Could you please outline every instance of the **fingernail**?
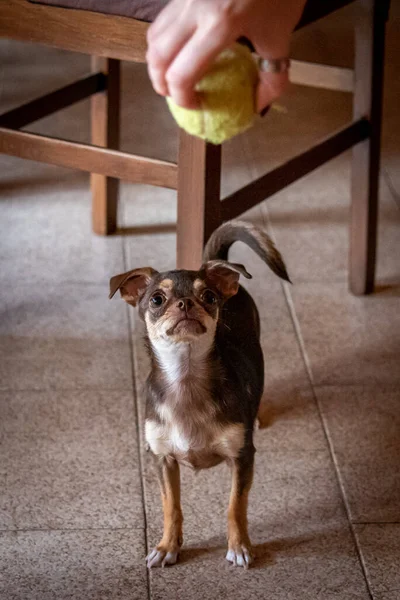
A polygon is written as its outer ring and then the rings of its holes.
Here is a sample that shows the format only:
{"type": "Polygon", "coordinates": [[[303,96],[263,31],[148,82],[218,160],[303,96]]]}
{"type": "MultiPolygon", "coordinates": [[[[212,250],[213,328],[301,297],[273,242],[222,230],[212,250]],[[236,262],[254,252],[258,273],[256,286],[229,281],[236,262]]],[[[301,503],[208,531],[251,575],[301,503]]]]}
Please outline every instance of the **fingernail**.
{"type": "Polygon", "coordinates": [[[271,105],[266,106],[260,113],[260,116],[263,117],[268,113],[271,107],[271,105]]]}

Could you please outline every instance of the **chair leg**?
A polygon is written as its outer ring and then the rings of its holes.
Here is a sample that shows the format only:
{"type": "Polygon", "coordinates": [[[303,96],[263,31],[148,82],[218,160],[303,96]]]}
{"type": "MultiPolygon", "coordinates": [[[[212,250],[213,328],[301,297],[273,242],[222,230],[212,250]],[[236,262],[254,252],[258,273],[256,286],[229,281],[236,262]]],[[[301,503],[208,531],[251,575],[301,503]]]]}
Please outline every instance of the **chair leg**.
{"type": "Polygon", "coordinates": [[[221,161],[221,146],[217,146],[207,143],[200,139],[189,135],[181,130],[180,137],[178,164],[178,207],[177,230],[177,268],[195,270],[201,266],[203,248],[205,243],[215,229],[221,224],[220,197],[221,161]]]}
{"type": "Polygon", "coordinates": [[[374,287],[378,210],[378,196],[380,161],[380,150],[384,57],[385,31],[388,3],[381,0],[360,0],[360,14],[357,20],[355,34],[355,85],[353,109],[354,120],[366,116],[370,123],[370,138],[354,147],[352,161],[352,192],[351,210],[349,283],[351,292],[356,295],[372,293],[374,287]]]}
{"type": "MultiPolygon", "coordinates": [[[[119,148],[120,112],[120,60],[92,57],[92,71],[96,72],[103,71],[107,76],[107,90],[96,94],[91,99],[91,140],[94,145],[115,149],[119,148]]],[[[91,174],[92,208],[92,227],[94,232],[101,235],[112,234],[117,228],[117,209],[119,180],[98,174],[91,174]]]]}

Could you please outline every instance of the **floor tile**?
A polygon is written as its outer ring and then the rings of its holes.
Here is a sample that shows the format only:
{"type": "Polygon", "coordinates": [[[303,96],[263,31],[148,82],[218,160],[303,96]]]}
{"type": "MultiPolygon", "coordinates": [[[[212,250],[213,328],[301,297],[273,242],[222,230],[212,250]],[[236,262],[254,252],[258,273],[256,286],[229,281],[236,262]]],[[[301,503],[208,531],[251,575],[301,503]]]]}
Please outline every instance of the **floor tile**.
{"type": "Polygon", "coordinates": [[[108,284],[98,285],[71,283],[45,285],[39,284],[26,285],[17,282],[2,289],[0,328],[0,389],[68,389],[81,388],[132,389],[132,381],[126,312],[108,299],[108,284]]]}
{"type": "Polygon", "coordinates": [[[360,548],[374,600],[398,600],[400,591],[400,523],[396,524],[375,524],[357,525],[355,528],[356,534],[360,548]]]}
{"type": "MultiPolygon", "coordinates": [[[[158,599],[168,591],[180,597],[189,596],[207,598],[228,598],[243,591],[247,598],[258,598],[261,589],[272,598],[368,598],[367,593],[344,511],[335,474],[313,396],[308,386],[308,381],[280,283],[252,253],[239,246],[233,252],[234,261],[244,262],[255,278],[248,284],[260,305],[263,320],[267,383],[263,409],[266,427],[256,433],[256,471],[249,504],[249,527],[258,558],[255,568],[247,574],[230,569],[224,558],[226,549],[226,515],[230,486],[230,473],[226,465],[196,474],[182,467],[182,503],[184,515],[184,547],[179,565],[170,569],[151,572],[152,595],[158,599]]],[[[145,493],[149,546],[157,545],[162,533],[162,512],[157,480],[151,454],[143,452],[145,493]]],[[[139,324],[136,311],[131,311],[134,328],[135,365],[140,421],[144,419],[143,385],[149,365],[141,340],[143,325],[139,324]]]]}
{"type": "MultiPolygon", "coordinates": [[[[349,258],[350,154],[348,153],[316,171],[290,187],[277,194],[269,201],[265,203],[277,244],[287,263],[294,284],[313,282],[325,283],[348,281],[349,258]]],[[[378,289],[382,287],[400,285],[400,271],[398,257],[400,250],[400,238],[399,234],[400,214],[386,181],[382,177],[380,188],[380,201],[377,258],[376,284],[378,289]]]]}
{"type": "MultiPolygon", "coordinates": [[[[309,414],[305,410],[303,415],[297,414],[297,423],[291,436],[291,424],[286,421],[285,433],[281,430],[283,442],[277,443],[273,430],[279,423],[274,423],[270,428],[258,432],[255,443],[257,448],[254,482],[249,501],[249,531],[256,554],[254,566],[245,573],[233,568],[225,561],[226,545],[226,517],[230,481],[229,470],[225,465],[195,474],[186,469],[182,470],[182,503],[184,515],[184,544],[179,562],[176,566],[160,571],[151,571],[151,589],[154,598],[161,598],[167,591],[180,597],[229,598],[233,595],[245,598],[259,598],[261,593],[270,599],[291,598],[298,600],[305,598],[369,598],[352,537],[347,524],[331,462],[326,448],[321,448],[321,429],[314,437],[316,443],[299,433],[301,422],[307,431],[309,414]],[[271,433],[272,442],[265,441],[271,433]]],[[[162,531],[161,504],[154,475],[148,466],[145,478],[146,500],[149,527],[148,536],[150,547],[158,543],[162,531]]]]}
{"type": "MultiPolygon", "coordinates": [[[[4,482],[0,527],[64,527],[67,531],[0,531],[0,600],[147,598],[141,488],[139,484],[137,444],[142,454],[149,544],[158,543],[162,525],[161,504],[154,470],[144,449],[143,430],[136,440],[128,317],[132,328],[140,426],[144,421],[143,382],[149,368],[136,311],[119,300],[107,301],[109,276],[145,264],[163,271],[175,267],[176,219],[176,192],[126,183],[121,184],[119,219],[124,234],[106,239],[91,235],[89,178],[86,174],[2,156],[0,173],[0,283],[2,287],[0,326],[0,374],[3,390],[0,406],[0,441],[6,461],[0,462],[0,481],[4,482]]],[[[361,519],[397,520],[398,508],[396,390],[398,379],[398,210],[398,67],[398,9],[394,5],[388,28],[383,155],[378,256],[378,295],[358,300],[347,294],[349,155],[343,155],[267,201],[268,212],[256,209],[245,217],[264,226],[268,218],[295,285],[285,287],[250,250],[237,245],[230,256],[246,265],[254,278],[247,284],[260,309],[266,378],[262,428],[256,434],[256,475],[250,499],[249,524],[258,559],[249,573],[232,569],[225,560],[225,534],[230,475],[226,465],[195,475],[187,469],[182,473],[185,543],[178,566],[150,572],[152,598],[245,598],[347,600],[369,598],[334,469],[288,307],[293,302],[310,368],[352,516],[361,519]]],[[[293,85],[257,127],[223,147],[222,197],[344,124],[351,116],[351,95],[293,85]]],[[[164,100],[152,92],[144,65],[123,65],[122,150],[172,161],[177,158],[178,132],[164,100]]],[[[0,103],[6,109],[71,81],[89,70],[87,56],[3,40],[0,103]]],[[[398,525],[354,525],[375,600],[396,600],[398,592],[398,525]]],[[[352,59],[352,26],[356,13],[352,7],[295,34],[292,52],[294,58],[350,66],[352,59]]],[[[84,101],[30,126],[29,130],[88,142],[90,101],[84,101]]]]}
{"type": "Polygon", "coordinates": [[[23,166],[17,165],[15,159],[1,158],[2,172],[0,179],[3,185],[0,194],[0,233],[2,241],[0,251],[0,280],[3,286],[8,285],[16,281],[37,286],[45,286],[55,282],[90,282],[107,285],[110,275],[123,269],[122,240],[117,237],[102,237],[91,234],[91,204],[88,175],[72,173],[65,170],[36,163],[27,163],[23,166]]]}
{"type": "Polygon", "coordinates": [[[85,391],[21,392],[4,392],[0,394],[0,441],[1,453],[0,478],[2,482],[0,496],[0,529],[60,529],[116,527],[143,527],[143,512],[134,411],[134,400],[131,392],[111,391],[85,391]]]}
{"type": "Polygon", "coordinates": [[[143,600],[148,597],[146,568],[143,559],[143,535],[142,531],[103,530],[99,531],[57,531],[11,532],[0,534],[0,600],[82,600],[97,600],[105,598],[112,600],[143,600]]]}
{"type": "Polygon", "coordinates": [[[243,571],[230,565],[225,559],[226,550],[224,536],[211,534],[207,541],[199,541],[198,537],[191,539],[189,547],[182,551],[180,562],[176,566],[151,571],[151,583],[152,597],[157,600],[163,598],[168,594],[178,597],[190,597],[211,600],[218,598],[228,599],[233,597],[254,600],[264,596],[272,600],[301,600],[306,599],[365,600],[369,598],[354,549],[349,541],[348,533],[339,530],[334,532],[284,537],[271,537],[267,543],[262,537],[255,540],[258,559],[248,571],[243,571]]]}
{"type": "Polygon", "coordinates": [[[400,394],[398,386],[390,387],[380,385],[357,387],[342,387],[336,386],[316,389],[340,474],[352,519],[356,522],[375,522],[396,521],[400,523],[400,444],[399,437],[400,421],[399,406],[400,394]]]}
{"type": "Polygon", "coordinates": [[[400,332],[399,288],[395,288],[365,297],[354,297],[347,291],[347,284],[343,283],[321,284],[312,283],[293,286],[291,290],[293,301],[313,376],[314,381],[317,385],[328,384],[354,384],[393,383],[398,382],[400,377],[398,362],[400,347],[399,330],[400,332]]]}
{"type": "MultiPolygon", "coordinates": [[[[252,537],[257,536],[266,542],[275,536],[289,536],[307,533],[312,537],[319,532],[342,528],[346,529],[346,521],[333,467],[327,449],[321,448],[318,440],[319,432],[315,444],[307,438],[307,432],[298,435],[295,444],[291,438],[291,428],[288,424],[285,429],[285,444],[276,444],[275,424],[269,429],[264,429],[255,436],[256,455],[254,481],[249,500],[249,530],[252,537]]],[[[185,467],[181,467],[182,491],[182,504],[185,520],[184,528],[189,538],[195,535],[199,541],[217,533],[223,537],[226,530],[226,520],[231,480],[230,471],[227,465],[223,464],[213,469],[196,473],[185,467]]],[[[157,525],[156,537],[162,533],[162,513],[155,470],[150,455],[146,455],[145,476],[146,508],[150,523],[153,528],[157,525]]],[[[306,422],[307,410],[301,421],[306,422]]]]}

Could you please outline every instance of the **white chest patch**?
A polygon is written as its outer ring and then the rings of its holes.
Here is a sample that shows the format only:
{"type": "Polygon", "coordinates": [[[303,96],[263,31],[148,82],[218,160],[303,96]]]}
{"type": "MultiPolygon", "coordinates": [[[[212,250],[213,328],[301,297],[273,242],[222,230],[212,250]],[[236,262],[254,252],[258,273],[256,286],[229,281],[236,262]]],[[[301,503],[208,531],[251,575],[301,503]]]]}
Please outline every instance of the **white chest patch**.
{"type": "Polygon", "coordinates": [[[244,444],[244,426],[240,424],[232,424],[225,426],[210,423],[204,426],[203,430],[193,438],[187,435],[176,425],[165,423],[159,423],[153,420],[146,420],[145,427],[145,437],[153,453],[158,456],[173,456],[179,462],[185,463],[196,468],[207,468],[223,460],[236,458],[244,444]]]}
{"type": "Polygon", "coordinates": [[[214,336],[215,323],[211,323],[204,335],[192,342],[175,343],[161,337],[151,341],[155,356],[165,377],[166,383],[163,401],[156,408],[160,420],[145,420],[145,437],[153,453],[158,456],[172,456],[179,461],[190,465],[195,468],[206,468],[224,460],[236,458],[244,444],[244,426],[240,424],[221,425],[216,422],[216,407],[210,395],[208,371],[208,357],[214,336]]]}

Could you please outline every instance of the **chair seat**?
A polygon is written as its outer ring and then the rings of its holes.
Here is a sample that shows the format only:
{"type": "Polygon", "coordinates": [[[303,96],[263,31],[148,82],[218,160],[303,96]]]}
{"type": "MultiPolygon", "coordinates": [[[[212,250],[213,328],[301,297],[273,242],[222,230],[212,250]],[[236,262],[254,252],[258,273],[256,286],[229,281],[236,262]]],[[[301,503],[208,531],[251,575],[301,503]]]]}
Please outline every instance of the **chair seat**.
{"type": "Polygon", "coordinates": [[[141,21],[152,22],[165,5],[168,3],[168,0],[30,0],[36,3],[44,4],[73,9],[84,10],[133,18],[141,21]]]}
{"type": "MultiPolygon", "coordinates": [[[[29,0],[31,2],[81,10],[85,10],[128,17],[147,22],[152,22],[169,0],[29,0]]],[[[297,27],[299,28],[353,2],[355,0],[326,0],[322,3],[321,0],[308,0],[305,7],[302,17],[297,27]]]]}

